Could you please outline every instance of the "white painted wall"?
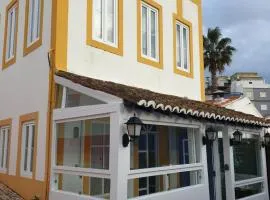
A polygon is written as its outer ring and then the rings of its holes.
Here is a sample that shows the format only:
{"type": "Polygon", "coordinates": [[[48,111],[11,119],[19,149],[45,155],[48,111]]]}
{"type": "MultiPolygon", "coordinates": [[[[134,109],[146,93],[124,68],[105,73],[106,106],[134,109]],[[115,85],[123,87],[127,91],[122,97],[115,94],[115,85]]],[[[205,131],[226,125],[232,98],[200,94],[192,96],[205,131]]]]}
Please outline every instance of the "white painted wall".
{"type": "Polygon", "coordinates": [[[231,86],[231,92],[239,92],[243,93],[243,89],[246,88],[269,88],[270,86],[269,84],[266,84],[264,80],[255,80],[252,79],[248,80],[244,80],[236,81],[232,81],[231,86]]]}
{"type": "Polygon", "coordinates": [[[228,105],[224,106],[229,109],[239,111],[244,113],[253,115],[258,117],[262,117],[262,116],[255,106],[250,100],[248,97],[242,97],[238,99],[232,102],[231,101],[228,105]]]}
{"type": "MultiPolygon", "coordinates": [[[[18,34],[17,53],[17,60],[15,64],[4,70],[0,70],[0,92],[1,96],[0,107],[0,120],[8,118],[13,118],[11,137],[9,172],[10,175],[16,175],[17,148],[18,142],[19,120],[19,116],[25,114],[33,112],[39,112],[37,155],[38,160],[36,166],[36,180],[44,180],[45,166],[45,160],[46,138],[48,95],[48,77],[49,67],[47,57],[47,53],[50,48],[51,26],[51,1],[45,0],[44,3],[44,18],[43,45],[27,56],[23,58],[23,42],[25,18],[25,4],[26,0],[20,0],[19,3],[18,34]]],[[[0,0],[0,12],[1,16],[0,27],[0,52],[1,62],[0,67],[2,67],[2,61],[5,19],[6,6],[11,0],[0,0]]]]}
{"type": "Polygon", "coordinates": [[[68,71],[87,76],[99,79],[111,81],[144,88],[163,93],[176,95],[192,99],[201,100],[200,81],[200,68],[199,45],[198,6],[189,0],[183,0],[184,18],[193,23],[193,33],[194,79],[187,78],[176,74],[173,71],[173,33],[172,16],[176,11],[176,4],[177,0],[157,0],[157,2],[163,6],[164,57],[164,69],[162,70],[143,64],[137,62],[137,0],[124,0],[124,56],[122,57],[86,45],[86,17],[87,0],[69,0],[69,25],[68,42],[68,71]]]}

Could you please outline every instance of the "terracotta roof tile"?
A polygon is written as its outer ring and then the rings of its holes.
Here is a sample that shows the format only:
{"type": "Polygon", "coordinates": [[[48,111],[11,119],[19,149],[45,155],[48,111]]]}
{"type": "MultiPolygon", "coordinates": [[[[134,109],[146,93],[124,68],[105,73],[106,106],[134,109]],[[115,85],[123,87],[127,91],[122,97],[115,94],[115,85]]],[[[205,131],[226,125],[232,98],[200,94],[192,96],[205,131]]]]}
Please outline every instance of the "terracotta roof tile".
{"type": "Polygon", "coordinates": [[[58,76],[69,80],[73,82],[92,89],[101,91],[118,97],[122,99],[127,102],[134,104],[141,107],[148,108],[167,113],[168,111],[177,114],[181,114],[188,115],[194,117],[204,118],[217,120],[231,122],[235,122],[245,124],[263,126],[268,126],[265,119],[256,117],[252,115],[246,114],[207,103],[188,99],[180,97],[158,93],[148,90],[140,88],[128,86],[112,82],[99,80],[87,77],[77,75],[72,73],[61,71],[57,71],[56,74],[58,76]]]}

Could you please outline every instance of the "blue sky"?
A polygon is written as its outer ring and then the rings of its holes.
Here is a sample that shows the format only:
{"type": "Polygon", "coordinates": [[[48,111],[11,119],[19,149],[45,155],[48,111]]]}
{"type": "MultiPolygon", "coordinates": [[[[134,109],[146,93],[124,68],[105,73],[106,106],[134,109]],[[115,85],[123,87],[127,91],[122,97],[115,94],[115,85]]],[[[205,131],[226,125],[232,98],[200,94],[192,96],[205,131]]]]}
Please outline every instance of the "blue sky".
{"type": "Polygon", "coordinates": [[[214,27],[219,26],[222,30],[223,36],[231,38],[233,43],[232,45],[237,48],[237,51],[233,58],[233,62],[231,66],[227,68],[224,74],[229,75],[233,74],[234,72],[255,71],[259,72],[270,83],[270,0],[203,0],[204,33],[210,27],[214,27]]]}

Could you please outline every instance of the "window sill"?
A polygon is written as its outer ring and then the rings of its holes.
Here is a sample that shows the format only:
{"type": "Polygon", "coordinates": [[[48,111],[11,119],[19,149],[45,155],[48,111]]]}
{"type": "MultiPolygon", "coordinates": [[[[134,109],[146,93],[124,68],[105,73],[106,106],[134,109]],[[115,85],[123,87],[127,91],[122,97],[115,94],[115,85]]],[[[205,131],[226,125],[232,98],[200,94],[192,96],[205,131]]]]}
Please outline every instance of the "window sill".
{"type": "Polygon", "coordinates": [[[33,179],[33,173],[22,172],[21,170],[21,177],[29,179],[33,179]]]}
{"type": "Polygon", "coordinates": [[[88,38],[87,41],[87,45],[91,46],[95,48],[103,50],[108,52],[111,53],[121,56],[123,56],[123,46],[120,44],[118,44],[118,47],[113,46],[109,44],[95,40],[91,38],[88,38]]]}
{"type": "Polygon", "coordinates": [[[10,66],[16,63],[16,54],[12,59],[6,60],[4,59],[6,58],[3,59],[2,70],[4,70],[10,66]]]}
{"type": "MultiPolygon", "coordinates": [[[[180,69],[177,67],[174,68],[174,73],[180,75],[184,76],[185,77],[193,79],[194,77],[193,71],[192,70],[188,72],[189,71],[185,71],[181,69],[180,69]]],[[[191,67],[190,69],[192,69],[191,67]]]]}
{"type": "Polygon", "coordinates": [[[138,55],[138,59],[137,57],[138,62],[148,65],[155,67],[159,69],[163,69],[163,61],[161,60],[157,61],[159,60],[155,60],[148,58],[141,56],[143,55],[138,55]]]}
{"type": "Polygon", "coordinates": [[[24,45],[23,54],[24,58],[26,56],[35,50],[42,45],[42,40],[41,38],[39,39],[33,43],[29,46],[27,46],[26,42],[24,45]]]}

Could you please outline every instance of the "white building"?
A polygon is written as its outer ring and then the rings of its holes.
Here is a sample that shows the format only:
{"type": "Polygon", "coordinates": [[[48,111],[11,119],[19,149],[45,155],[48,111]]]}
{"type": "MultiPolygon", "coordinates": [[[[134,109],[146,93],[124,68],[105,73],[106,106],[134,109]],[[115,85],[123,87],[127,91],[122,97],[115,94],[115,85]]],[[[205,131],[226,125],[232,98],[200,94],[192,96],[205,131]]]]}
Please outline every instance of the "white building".
{"type": "Polygon", "coordinates": [[[192,200],[203,199],[220,200],[225,198],[229,200],[237,199],[262,200],[268,199],[267,179],[264,149],[262,143],[266,129],[269,125],[265,119],[226,109],[204,103],[204,80],[202,29],[202,9],[201,0],[47,0],[0,0],[0,52],[2,58],[0,77],[0,180],[27,199],[37,198],[54,200],[63,199],[71,200],[102,199],[122,200],[129,199],[187,199],[192,200]],[[134,115],[144,123],[140,137],[135,139],[127,137],[128,130],[125,123],[134,115]],[[236,141],[241,134],[235,135],[240,132],[245,136],[242,141],[236,141]],[[219,137],[210,139],[211,134],[218,132],[219,137]]]}

